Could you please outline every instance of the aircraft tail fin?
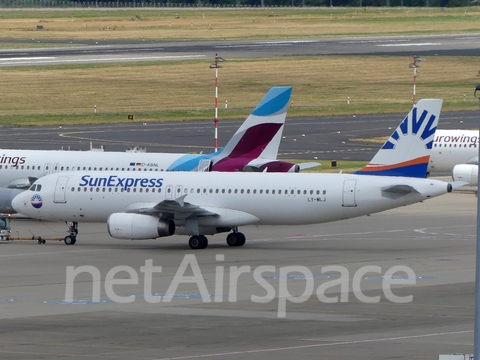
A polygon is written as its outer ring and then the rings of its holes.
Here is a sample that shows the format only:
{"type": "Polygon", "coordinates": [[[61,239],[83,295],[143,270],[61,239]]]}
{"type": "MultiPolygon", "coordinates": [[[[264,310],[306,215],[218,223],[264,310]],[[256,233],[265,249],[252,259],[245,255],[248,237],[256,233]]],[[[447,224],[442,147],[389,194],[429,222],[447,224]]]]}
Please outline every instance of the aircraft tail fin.
{"type": "Polygon", "coordinates": [[[238,130],[221,151],[218,155],[217,161],[227,157],[232,158],[248,158],[252,159],[261,158],[276,159],[282,135],[292,88],[288,86],[272,87],[238,130]]]}
{"type": "Polygon", "coordinates": [[[409,113],[374,157],[364,168],[356,172],[356,174],[411,177],[424,178],[426,174],[432,147],[441,110],[443,100],[439,99],[422,99],[417,104],[409,113]]]}

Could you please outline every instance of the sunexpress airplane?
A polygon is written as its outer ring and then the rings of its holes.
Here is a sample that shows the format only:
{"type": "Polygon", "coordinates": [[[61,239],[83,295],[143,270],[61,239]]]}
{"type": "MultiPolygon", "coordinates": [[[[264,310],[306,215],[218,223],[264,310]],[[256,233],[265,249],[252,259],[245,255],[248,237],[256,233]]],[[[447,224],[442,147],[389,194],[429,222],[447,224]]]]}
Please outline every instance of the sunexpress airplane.
{"type": "Polygon", "coordinates": [[[28,188],[37,179],[49,174],[77,171],[81,172],[114,171],[224,171],[233,172],[242,171],[297,172],[301,169],[319,165],[315,163],[296,165],[292,163],[276,160],[282,135],[292,88],[288,87],[272,87],[262,100],[226,145],[217,152],[209,154],[149,153],[50,151],[28,150],[0,150],[0,212],[12,212],[11,201],[15,195],[28,188]]]}
{"type": "Polygon", "coordinates": [[[45,176],[34,183],[29,190],[16,196],[12,203],[16,211],[28,216],[45,220],[61,220],[72,223],[71,234],[64,239],[66,244],[73,244],[76,240],[78,222],[107,222],[108,232],[112,237],[122,239],[151,239],[178,234],[190,235],[189,246],[193,249],[203,249],[209,244],[205,235],[229,231],[226,240],[229,246],[243,246],[246,238],[237,228],[246,225],[297,225],[321,223],[361,216],[415,203],[449,192],[455,187],[465,183],[449,183],[425,178],[430,154],[443,100],[420,100],[367,166],[354,174],[226,173],[216,172],[194,173],[189,172],[137,173],[115,171],[103,172],[83,171],[45,176]]]}

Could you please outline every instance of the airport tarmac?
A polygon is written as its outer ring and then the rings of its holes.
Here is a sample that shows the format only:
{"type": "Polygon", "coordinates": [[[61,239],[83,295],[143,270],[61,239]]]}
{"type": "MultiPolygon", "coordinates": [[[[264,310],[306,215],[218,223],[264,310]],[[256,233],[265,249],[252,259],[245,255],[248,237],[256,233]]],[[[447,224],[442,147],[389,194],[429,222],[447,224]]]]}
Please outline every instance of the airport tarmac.
{"type": "MultiPolygon", "coordinates": [[[[5,359],[54,359],[80,357],[100,359],[176,359],[216,358],[233,359],[437,359],[440,353],[471,353],[473,349],[474,287],[476,224],[476,195],[467,191],[458,191],[422,203],[365,217],[320,225],[243,227],[248,242],[241,248],[228,248],[224,234],[209,236],[209,248],[198,251],[189,250],[186,237],[177,236],[149,241],[123,241],[110,238],[104,224],[80,224],[77,244],[71,247],[55,241],[40,245],[35,241],[0,242],[1,275],[0,280],[0,358],[5,359]],[[326,268],[333,264],[348,270],[348,302],[327,303],[318,299],[316,294],[321,285],[340,279],[338,271],[326,268]],[[92,274],[80,274],[73,283],[73,303],[65,303],[67,266],[98,268],[100,280],[92,283],[92,274]],[[113,301],[106,283],[107,274],[124,269],[113,278],[127,280],[138,275],[138,283],[112,285],[113,292],[120,297],[134,296],[131,303],[123,304],[113,301]],[[286,318],[278,318],[279,292],[285,285],[293,296],[313,293],[298,303],[286,302],[286,318]],[[392,294],[403,297],[413,295],[412,302],[398,303],[390,301],[381,285],[388,279],[393,281],[392,294]],[[363,294],[369,297],[380,296],[380,303],[365,303],[359,300],[359,292],[352,292],[352,280],[358,279],[363,294]],[[389,277],[387,270],[399,265],[411,268],[414,274],[389,277]],[[163,271],[153,273],[151,283],[141,269],[150,260],[163,271]],[[192,283],[171,287],[183,272],[181,265],[185,260],[189,263],[183,280],[196,279],[192,283]],[[381,266],[380,272],[358,273],[364,266],[381,266]],[[100,303],[92,302],[92,288],[101,288],[100,303]],[[305,273],[289,272],[288,266],[302,266],[305,273]],[[235,284],[235,271],[233,267],[244,267],[235,284]],[[263,303],[252,302],[252,295],[269,300],[263,303]],[[198,267],[194,274],[190,271],[196,263],[198,267]],[[400,284],[412,280],[416,284],[400,284]]],[[[65,224],[14,218],[12,222],[13,235],[54,237],[65,235],[65,224]]],[[[340,296],[338,285],[325,291],[325,297],[340,296]]]]}
{"type": "Polygon", "coordinates": [[[40,66],[66,64],[110,63],[121,62],[157,61],[166,60],[170,61],[214,58],[214,53],[219,53],[224,59],[257,58],[279,56],[363,55],[411,56],[414,52],[427,56],[478,56],[480,52],[478,33],[377,36],[350,36],[344,37],[277,40],[260,40],[232,41],[228,40],[212,41],[173,41],[107,40],[103,39],[79,40],[75,39],[57,40],[44,39],[38,31],[33,39],[4,39],[3,41],[23,48],[0,50],[0,67],[19,66],[40,66]],[[27,48],[40,42],[51,46],[44,48],[27,48]]]}

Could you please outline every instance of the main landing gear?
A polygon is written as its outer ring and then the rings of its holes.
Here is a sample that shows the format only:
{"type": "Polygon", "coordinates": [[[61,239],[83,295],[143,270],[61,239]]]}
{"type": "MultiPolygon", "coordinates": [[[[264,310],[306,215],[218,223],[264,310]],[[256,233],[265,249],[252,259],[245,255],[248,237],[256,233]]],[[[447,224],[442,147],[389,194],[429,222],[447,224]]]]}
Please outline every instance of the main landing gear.
{"type": "Polygon", "coordinates": [[[203,235],[195,235],[191,237],[190,236],[189,243],[190,248],[195,250],[200,249],[205,249],[208,245],[208,239],[203,235]]]}
{"type": "Polygon", "coordinates": [[[66,245],[74,245],[76,242],[76,237],[78,233],[78,223],[76,222],[67,222],[68,229],[69,235],[68,235],[62,239],[66,245]]]}
{"type": "MultiPolygon", "coordinates": [[[[236,247],[242,246],[246,243],[246,238],[244,234],[240,232],[234,227],[234,232],[227,234],[226,241],[229,246],[236,247]]],[[[190,248],[195,250],[200,249],[205,249],[208,245],[208,239],[203,235],[195,235],[189,238],[189,244],[190,248]]]]}
{"type": "Polygon", "coordinates": [[[246,240],[246,238],[244,234],[239,232],[232,232],[227,235],[226,241],[229,246],[242,246],[245,244],[246,240]]]}

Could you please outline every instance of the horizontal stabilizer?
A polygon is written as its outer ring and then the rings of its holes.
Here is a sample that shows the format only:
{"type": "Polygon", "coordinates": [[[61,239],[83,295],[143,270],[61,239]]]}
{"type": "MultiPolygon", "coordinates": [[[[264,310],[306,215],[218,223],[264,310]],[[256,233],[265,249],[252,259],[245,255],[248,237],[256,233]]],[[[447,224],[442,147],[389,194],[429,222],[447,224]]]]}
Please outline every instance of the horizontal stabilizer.
{"type": "Polygon", "coordinates": [[[469,185],[469,182],[467,181],[452,181],[454,182],[450,182],[449,185],[450,185],[452,190],[466,185],[469,185]]]}
{"type": "Polygon", "coordinates": [[[478,156],[477,156],[470,158],[467,162],[467,164],[473,164],[478,165],[478,156]]]}
{"type": "Polygon", "coordinates": [[[401,194],[416,193],[420,193],[416,189],[409,185],[393,185],[382,188],[382,189],[383,192],[387,192],[395,194],[401,194]]]}
{"type": "Polygon", "coordinates": [[[319,166],[321,166],[321,164],[316,162],[311,162],[307,163],[300,163],[298,164],[300,171],[303,170],[316,167],[319,166]]]}

